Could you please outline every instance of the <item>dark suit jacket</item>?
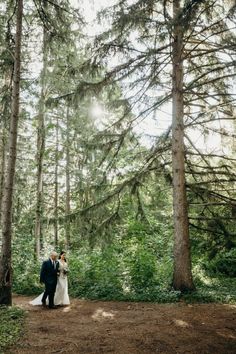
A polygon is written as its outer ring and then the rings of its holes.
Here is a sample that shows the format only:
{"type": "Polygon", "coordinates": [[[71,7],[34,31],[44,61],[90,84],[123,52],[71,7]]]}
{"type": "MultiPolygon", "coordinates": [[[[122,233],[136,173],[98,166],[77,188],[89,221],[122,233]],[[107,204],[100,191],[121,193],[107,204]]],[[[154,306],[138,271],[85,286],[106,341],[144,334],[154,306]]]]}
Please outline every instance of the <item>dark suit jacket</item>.
{"type": "Polygon", "coordinates": [[[56,286],[57,282],[57,276],[59,265],[59,264],[57,261],[54,269],[51,259],[47,259],[49,260],[44,261],[42,265],[40,276],[40,282],[46,284],[44,285],[49,285],[56,286]]]}

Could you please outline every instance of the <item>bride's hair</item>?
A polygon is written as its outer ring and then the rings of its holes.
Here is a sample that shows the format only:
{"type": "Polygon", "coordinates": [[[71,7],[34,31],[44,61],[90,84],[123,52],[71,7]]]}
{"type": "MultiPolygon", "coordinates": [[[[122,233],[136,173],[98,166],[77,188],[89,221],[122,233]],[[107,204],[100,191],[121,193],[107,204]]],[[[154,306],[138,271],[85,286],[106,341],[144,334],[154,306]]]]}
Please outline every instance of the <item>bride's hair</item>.
{"type": "MultiPolygon", "coordinates": [[[[60,260],[61,258],[61,256],[66,253],[65,251],[61,251],[59,257],[60,260]]],[[[67,262],[66,259],[67,258],[64,258],[65,262],[67,262]]]]}

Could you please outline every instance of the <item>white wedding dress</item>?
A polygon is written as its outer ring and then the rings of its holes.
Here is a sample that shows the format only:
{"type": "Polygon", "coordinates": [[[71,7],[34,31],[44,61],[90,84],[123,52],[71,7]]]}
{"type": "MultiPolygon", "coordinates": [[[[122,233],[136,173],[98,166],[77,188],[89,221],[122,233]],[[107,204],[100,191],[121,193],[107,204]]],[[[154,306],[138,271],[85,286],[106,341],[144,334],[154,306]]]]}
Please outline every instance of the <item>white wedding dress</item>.
{"type": "MultiPolygon", "coordinates": [[[[56,290],[54,298],[54,305],[58,306],[59,305],[69,305],[70,303],[68,292],[68,279],[67,277],[68,267],[67,263],[63,263],[60,259],[59,261],[59,270],[60,274],[58,277],[56,290]]],[[[42,305],[42,301],[43,293],[41,293],[38,297],[31,301],[30,304],[34,306],[42,305]]],[[[47,305],[48,303],[48,298],[47,300],[47,305]]]]}

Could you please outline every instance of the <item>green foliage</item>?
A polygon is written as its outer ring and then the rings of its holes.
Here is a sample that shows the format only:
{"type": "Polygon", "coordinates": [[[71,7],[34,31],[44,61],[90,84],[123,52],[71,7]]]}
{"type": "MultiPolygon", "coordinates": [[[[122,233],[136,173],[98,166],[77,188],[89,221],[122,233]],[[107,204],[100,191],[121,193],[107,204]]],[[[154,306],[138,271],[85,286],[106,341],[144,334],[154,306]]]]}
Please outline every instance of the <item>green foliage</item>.
{"type": "Polygon", "coordinates": [[[236,304],[236,278],[228,278],[222,275],[214,276],[206,272],[202,266],[203,265],[199,265],[194,269],[195,279],[195,283],[197,287],[197,291],[187,294],[183,295],[183,299],[187,302],[195,302],[206,303],[210,302],[223,303],[229,303],[236,304]]]}
{"type": "Polygon", "coordinates": [[[179,294],[170,290],[172,269],[171,248],[171,240],[169,227],[165,228],[163,224],[152,223],[152,225],[129,218],[120,231],[116,230],[111,237],[113,241],[111,244],[105,244],[92,250],[86,246],[81,248],[79,252],[70,254],[70,291],[71,295],[93,299],[98,298],[103,299],[141,301],[156,301],[165,302],[177,300],[179,294]]]}
{"type": "Polygon", "coordinates": [[[179,293],[170,290],[167,284],[158,280],[158,275],[164,272],[164,266],[160,267],[159,272],[154,256],[148,251],[137,249],[133,256],[126,254],[125,256],[121,253],[119,248],[109,247],[104,250],[95,250],[90,253],[84,254],[81,252],[76,255],[71,253],[70,269],[71,267],[70,280],[70,293],[72,296],[93,299],[115,300],[144,301],[171,302],[178,299],[179,293]]]}
{"type": "Polygon", "coordinates": [[[26,262],[22,259],[22,263],[15,264],[13,276],[13,290],[15,293],[27,295],[37,294],[41,292],[42,292],[43,287],[39,284],[39,280],[40,264],[35,261],[32,259],[26,262]]]}
{"type": "MultiPolygon", "coordinates": [[[[34,243],[32,239],[32,236],[24,233],[22,238],[20,234],[14,242],[13,253],[13,290],[15,293],[28,295],[37,294],[42,291],[42,287],[39,283],[39,276],[40,268],[41,264],[35,260],[34,255],[32,252],[32,248],[34,248],[34,243]]],[[[22,232],[25,232],[24,227],[22,232]]]]}
{"type": "Polygon", "coordinates": [[[92,299],[122,299],[122,290],[121,273],[118,260],[115,255],[112,249],[103,251],[95,250],[89,254],[80,254],[75,258],[71,260],[70,267],[72,271],[70,277],[71,294],[75,296],[80,296],[92,299]]]}
{"type": "Polygon", "coordinates": [[[12,345],[15,344],[20,337],[22,332],[22,326],[24,322],[24,311],[20,309],[15,307],[9,308],[4,306],[0,306],[0,317],[1,321],[0,330],[0,353],[4,353],[2,352],[12,345]]]}
{"type": "MultiPolygon", "coordinates": [[[[162,303],[169,302],[175,302],[181,299],[187,302],[207,302],[236,303],[236,280],[222,275],[214,269],[210,269],[211,263],[205,259],[202,260],[198,259],[194,268],[194,279],[198,290],[182,296],[179,292],[173,291],[170,286],[172,278],[172,258],[168,255],[160,257],[155,255],[156,250],[155,243],[152,243],[145,232],[146,243],[143,242],[144,232],[140,225],[135,227],[133,224],[131,229],[136,231],[136,240],[134,237],[118,241],[114,244],[103,248],[98,247],[92,250],[88,247],[83,247],[79,251],[68,253],[70,271],[69,276],[69,292],[72,297],[91,299],[116,300],[125,301],[149,301],[162,303]],[[141,234],[138,233],[139,227],[142,229],[141,234]]],[[[18,293],[30,295],[36,295],[43,291],[42,287],[39,283],[39,275],[40,265],[32,258],[28,257],[28,261],[15,259],[14,276],[14,291],[18,293]]],[[[233,256],[233,252],[229,252],[233,256]]]]}
{"type": "MultiPolygon", "coordinates": [[[[86,242],[78,251],[72,251],[68,253],[70,271],[69,278],[69,287],[70,295],[74,297],[81,297],[91,299],[145,301],[172,302],[178,299],[179,293],[171,291],[170,287],[172,270],[171,247],[171,241],[168,227],[166,231],[163,225],[154,223],[150,225],[129,218],[120,233],[114,233],[112,236],[113,241],[109,244],[104,243],[92,249],[86,242]]],[[[43,289],[39,282],[39,278],[40,264],[36,262],[30,250],[32,245],[24,234],[23,240],[19,234],[21,240],[14,249],[14,280],[13,287],[15,292],[28,295],[39,294],[43,289]]],[[[46,256],[50,250],[46,250],[45,255],[46,256]]]]}
{"type": "Polygon", "coordinates": [[[154,255],[153,255],[147,250],[142,247],[138,247],[130,261],[130,273],[129,271],[130,279],[130,285],[132,290],[138,293],[144,289],[152,288],[155,284],[156,280],[157,267],[157,263],[154,255]]]}
{"type": "MultiPolygon", "coordinates": [[[[132,217],[132,210],[128,210],[126,220],[120,230],[114,228],[110,235],[110,241],[102,242],[91,248],[89,241],[81,240],[80,249],[68,251],[68,258],[70,270],[69,277],[69,288],[70,296],[89,299],[132,301],[175,302],[181,298],[181,294],[171,289],[173,268],[171,226],[165,223],[166,219],[157,222],[149,212],[149,223],[136,220],[132,217]]],[[[184,295],[183,300],[189,302],[236,302],[234,293],[236,285],[233,278],[231,284],[226,275],[233,274],[235,251],[222,252],[214,259],[209,260],[207,252],[200,254],[201,243],[194,238],[193,245],[194,276],[197,288],[196,292],[184,295]],[[221,274],[223,266],[224,278],[221,274]]],[[[39,273],[41,264],[36,262],[31,250],[33,246],[31,235],[26,235],[24,227],[23,230],[24,235],[18,234],[14,247],[14,281],[13,288],[16,293],[31,295],[38,295],[43,291],[43,287],[39,284],[39,273]]],[[[45,250],[45,258],[50,251],[48,246],[45,250]]]]}
{"type": "Polygon", "coordinates": [[[235,277],[236,275],[236,249],[232,249],[230,250],[231,251],[218,253],[215,258],[210,261],[208,265],[206,265],[209,271],[210,271],[214,274],[220,273],[223,275],[230,277],[235,277]]]}

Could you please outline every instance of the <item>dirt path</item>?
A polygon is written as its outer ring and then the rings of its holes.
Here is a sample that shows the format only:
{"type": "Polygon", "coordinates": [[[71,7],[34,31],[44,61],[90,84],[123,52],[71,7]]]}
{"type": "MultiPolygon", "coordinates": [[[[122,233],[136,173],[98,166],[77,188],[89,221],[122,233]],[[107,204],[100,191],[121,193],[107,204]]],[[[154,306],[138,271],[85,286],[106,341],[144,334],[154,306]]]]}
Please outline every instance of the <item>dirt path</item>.
{"type": "Polygon", "coordinates": [[[54,310],[49,310],[28,305],[29,298],[18,296],[14,298],[14,303],[28,310],[25,335],[17,346],[7,353],[11,354],[20,353],[24,354],[45,353],[58,353],[89,354],[104,353],[127,354],[152,354],[156,353],[165,354],[183,353],[188,354],[236,354],[236,306],[213,304],[187,305],[182,303],[172,304],[129,303],[73,300],[71,307],[54,310]]]}

